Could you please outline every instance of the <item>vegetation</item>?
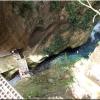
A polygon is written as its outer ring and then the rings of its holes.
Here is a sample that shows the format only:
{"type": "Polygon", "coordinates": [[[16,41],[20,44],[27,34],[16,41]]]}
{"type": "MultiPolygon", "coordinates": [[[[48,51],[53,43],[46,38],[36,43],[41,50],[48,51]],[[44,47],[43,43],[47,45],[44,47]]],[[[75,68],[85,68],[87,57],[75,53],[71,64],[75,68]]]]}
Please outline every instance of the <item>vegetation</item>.
{"type": "MultiPolygon", "coordinates": [[[[67,12],[68,12],[69,16],[68,18],[69,22],[72,27],[73,28],[75,29],[80,28],[84,30],[88,29],[89,23],[90,21],[93,17],[95,13],[91,10],[87,10],[82,17],[81,12],[81,8],[83,11],[82,7],[78,2],[74,1],[72,2],[66,3],[65,7],[67,12]]],[[[25,2],[21,2],[20,4],[16,2],[13,2],[13,7],[15,10],[15,12],[23,17],[27,16],[31,11],[31,14],[34,10],[35,8],[38,12],[39,8],[40,5],[38,4],[34,4],[34,2],[30,1],[23,1],[25,2]]],[[[50,4],[50,11],[57,12],[61,10],[61,5],[60,3],[62,2],[56,1],[51,1],[50,4]]],[[[43,20],[39,18],[39,23],[43,23],[43,20]]]]}
{"type": "Polygon", "coordinates": [[[50,11],[59,11],[60,9],[60,2],[56,1],[51,1],[50,4],[50,11]]]}
{"type": "Polygon", "coordinates": [[[22,15],[24,17],[27,11],[28,13],[30,11],[31,13],[33,9],[33,5],[32,2],[23,2],[21,7],[20,8],[20,13],[19,11],[20,15],[22,15]]]}
{"type": "Polygon", "coordinates": [[[100,45],[100,41],[99,40],[97,44],[100,45]]]}
{"type": "Polygon", "coordinates": [[[67,55],[66,53],[57,58],[53,61],[53,64],[57,65],[60,69],[61,67],[61,70],[65,70],[69,71],[75,62],[79,61],[82,57],[79,55],[67,55]]]}
{"type": "Polygon", "coordinates": [[[24,1],[20,2],[20,4],[16,2],[13,2],[13,7],[15,11],[15,13],[16,13],[22,16],[23,17],[27,16],[29,13],[30,12],[32,12],[34,8],[35,7],[33,2],[31,1],[25,1],[23,2],[24,1]]]}
{"type": "Polygon", "coordinates": [[[76,30],[78,28],[82,28],[80,29],[87,30],[89,27],[89,23],[93,17],[95,13],[91,10],[88,9],[84,14],[82,17],[81,10],[82,9],[83,10],[81,5],[79,3],[75,2],[71,2],[64,7],[66,7],[66,11],[68,11],[69,15],[68,19],[71,26],[76,30]]]}
{"type": "Polygon", "coordinates": [[[59,52],[59,49],[63,48],[61,47],[65,45],[65,42],[63,38],[60,34],[55,34],[53,39],[50,45],[48,46],[50,47],[44,48],[43,52],[44,50],[44,53],[49,54],[50,54],[50,55],[55,53],[56,51],[56,54],[58,50],[59,52]]]}
{"type": "Polygon", "coordinates": [[[72,27],[77,27],[78,26],[79,18],[78,19],[79,16],[77,14],[77,5],[74,1],[74,3],[70,3],[65,6],[67,11],[68,11],[69,15],[69,18],[68,19],[70,24],[74,26],[72,27]]]}
{"type": "Polygon", "coordinates": [[[84,30],[88,29],[89,27],[89,23],[92,18],[93,18],[94,14],[95,13],[91,10],[87,10],[83,17],[82,16],[81,21],[79,25],[81,29],[82,28],[84,30]]]}

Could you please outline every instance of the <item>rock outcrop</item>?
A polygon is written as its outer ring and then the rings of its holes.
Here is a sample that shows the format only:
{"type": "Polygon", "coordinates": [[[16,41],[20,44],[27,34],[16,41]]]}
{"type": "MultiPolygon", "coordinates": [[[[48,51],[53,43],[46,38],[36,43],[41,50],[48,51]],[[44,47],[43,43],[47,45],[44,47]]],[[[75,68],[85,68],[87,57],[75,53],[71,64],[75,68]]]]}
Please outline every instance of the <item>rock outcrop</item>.
{"type": "MultiPolygon", "coordinates": [[[[89,36],[89,32],[83,31],[80,27],[78,30],[74,29],[78,27],[72,25],[75,25],[73,24],[74,22],[71,23],[69,19],[71,16],[70,17],[70,12],[67,8],[70,4],[73,6],[69,6],[73,9],[74,3],[64,2],[0,2],[0,45],[0,50],[1,52],[5,50],[8,51],[12,50],[16,48],[24,48],[26,49],[28,47],[32,48],[33,53],[36,54],[41,54],[45,53],[49,55],[50,54],[54,54],[59,52],[63,50],[68,47],[74,48],[79,46],[85,43],[87,40],[89,36]]],[[[80,8],[80,5],[76,3],[79,7],[77,8],[79,9],[80,8]]],[[[75,12],[72,13],[78,13],[78,10],[75,12]]],[[[81,16],[84,17],[84,14],[81,16]]],[[[73,19],[72,17],[71,22],[73,19]]]]}

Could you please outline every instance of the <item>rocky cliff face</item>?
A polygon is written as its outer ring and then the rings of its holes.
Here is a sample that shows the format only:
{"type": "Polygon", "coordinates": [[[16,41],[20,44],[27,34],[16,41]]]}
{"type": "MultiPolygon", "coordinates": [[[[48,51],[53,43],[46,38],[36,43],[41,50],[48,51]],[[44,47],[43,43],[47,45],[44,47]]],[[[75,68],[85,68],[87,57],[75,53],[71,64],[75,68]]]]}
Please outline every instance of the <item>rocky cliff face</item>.
{"type": "MultiPolygon", "coordinates": [[[[26,2],[17,2],[13,1],[15,2],[0,2],[0,47],[0,51],[4,51],[2,50],[8,51],[17,48],[24,48],[29,47],[33,50],[36,55],[36,53],[40,54],[43,53],[52,54],[57,53],[63,50],[68,47],[74,48],[79,46],[86,42],[89,36],[89,32],[84,31],[82,28],[82,27],[77,30],[77,22],[81,22],[79,21],[83,20],[82,17],[87,18],[85,14],[85,17],[82,11],[81,13],[78,9],[82,9],[82,8],[79,3],[78,5],[76,2],[71,3],[71,2],[26,2]],[[82,18],[81,19],[77,17],[79,16],[82,18]],[[77,9],[75,10],[74,8],[76,7],[77,9]],[[73,11],[72,13],[70,12],[73,11]],[[70,6],[70,10],[69,8],[70,6]]],[[[86,10],[86,13],[90,13],[86,10]]]]}
{"type": "Polygon", "coordinates": [[[27,41],[26,41],[28,33],[26,31],[24,23],[21,17],[20,19],[20,16],[16,16],[12,11],[13,7],[12,9],[12,5],[11,2],[0,2],[0,51],[5,51],[3,50],[7,51],[11,50],[15,48],[21,48],[25,47],[25,46],[27,43],[27,41]]]}

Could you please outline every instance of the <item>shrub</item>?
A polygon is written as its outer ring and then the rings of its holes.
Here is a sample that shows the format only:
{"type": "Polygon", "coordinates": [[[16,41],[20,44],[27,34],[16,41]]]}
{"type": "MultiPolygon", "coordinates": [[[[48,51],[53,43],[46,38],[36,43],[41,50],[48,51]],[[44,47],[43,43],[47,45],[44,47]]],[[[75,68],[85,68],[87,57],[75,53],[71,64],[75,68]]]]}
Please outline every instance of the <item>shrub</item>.
{"type": "Polygon", "coordinates": [[[87,10],[85,14],[84,15],[83,17],[82,15],[81,21],[79,25],[80,28],[84,30],[87,30],[85,29],[89,28],[89,23],[93,17],[94,16],[94,12],[91,10],[87,10]]]}
{"type": "Polygon", "coordinates": [[[65,45],[65,41],[64,41],[62,36],[59,34],[55,34],[53,39],[49,47],[45,48],[44,47],[44,51],[43,49],[44,53],[52,55],[50,54],[53,54],[58,53],[61,48],[65,45]]]}
{"type": "Polygon", "coordinates": [[[69,17],[68,19],[70,24],[74,27],[76,28],[78,26],[79,18],[77,17],[79,17],[77,13],[78,4],[77,6],[76,2],[72,2],[66,5],[65,6],[66,10],[68,11],[69,17]]]}
{"type": "Polygon", "coordinates": [[[60,9],[60,2],[58,1],[51,1],[50,4],[50,11],[59,11],[60,9]]]}
{"type": "Polygon", "coordinates": [[[71,26],[75,29],[80,28],[81,28],[81,29],[86,31],[89,27],[89,22],[92,20],[94,13],[93,11],[89,9],[85,11],[84,15],[81,15],[80,11],[81,13],[83,11],[85,9],[83,8],[81,6],[78,2],[71,2],[66,5],[65,6],[67,12],[68,10],[69,17],[68,18],[70,25],[71,26]],[[81,8],[82,8],[82,11],[81,10],[81,8]]]}

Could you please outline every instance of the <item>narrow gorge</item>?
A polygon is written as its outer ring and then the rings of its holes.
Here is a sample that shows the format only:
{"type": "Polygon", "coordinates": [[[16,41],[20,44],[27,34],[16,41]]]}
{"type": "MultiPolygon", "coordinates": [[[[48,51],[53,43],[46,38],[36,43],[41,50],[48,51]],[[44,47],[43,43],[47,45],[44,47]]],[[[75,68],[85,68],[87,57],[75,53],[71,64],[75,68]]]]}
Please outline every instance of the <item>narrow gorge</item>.
{"type": "MultiPolygon", "coordinates": [[[[95,13],[94,11],[86,7],[77,1],[0,1],[0,74],[7,79],[8,82],[26,99],[41,99],[39,98],[53,99],[100,99],[100,77],[99,79],[100,73],[100,33],[100,23],[98,26],[100,19],[100,15],[96,16],[94,24],[92,21],[93,17],[94,17],[95,13]],[[27,70],[28,77],[21,77],[21,73],[26,72],[23,70],[27,70]]],[[[91,1],[90,4],[95,9],[99,9],[100,3],[99,1],[91,1]]]]}

